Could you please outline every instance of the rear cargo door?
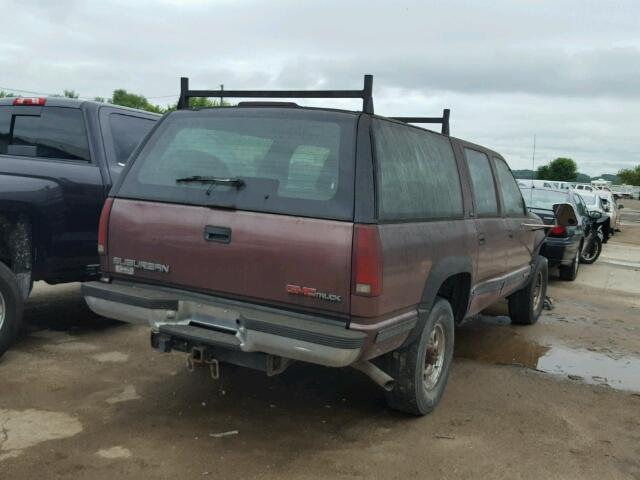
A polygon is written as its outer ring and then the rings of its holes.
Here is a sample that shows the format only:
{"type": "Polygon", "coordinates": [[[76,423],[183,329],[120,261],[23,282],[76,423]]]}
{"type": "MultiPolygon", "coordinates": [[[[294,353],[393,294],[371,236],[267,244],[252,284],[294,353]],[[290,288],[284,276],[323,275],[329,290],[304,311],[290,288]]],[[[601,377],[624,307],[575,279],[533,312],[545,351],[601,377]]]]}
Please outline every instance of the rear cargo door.
{"type": "Polygon", "coordinates": [[[355,159],[354,147],[357,116],[343,113],[314,111],[292,108],[234,108],[177,112],[166,118],[149,140],[117,189],[109,224],[108,269],[114,274],[175,287],[271,305],[348,314],[351,283],[351,255],[353,231],[353,174],[355,159]]]}
{"type": "Polygon", "coordinates": [[[287,304],[348,313],[350,286],[352,223],[249,212],[228,211],[199,207],[117,199],[113,206],[110,225],[109,254],[114,272],[133,277],[203,292],[241,297],[262,303],[287,304]],[[136,260],[136,264],[126,263],[124,259],[136,260]]]}

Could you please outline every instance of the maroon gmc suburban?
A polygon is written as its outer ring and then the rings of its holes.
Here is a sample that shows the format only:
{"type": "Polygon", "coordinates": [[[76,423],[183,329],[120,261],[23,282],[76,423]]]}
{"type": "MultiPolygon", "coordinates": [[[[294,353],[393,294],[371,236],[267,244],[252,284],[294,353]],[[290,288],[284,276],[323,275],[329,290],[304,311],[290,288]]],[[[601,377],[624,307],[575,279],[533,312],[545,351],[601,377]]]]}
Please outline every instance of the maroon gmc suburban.
{"type": "Polygon", "coordinates": [[[544,235],[540,218],[528,212],[507,162],[495,151],[448,136],[448,111],[438,118],[387,118],[374,115],[369,75],[362,91],[224,91],[225,97],[276,98],[363,98],[363,111],[308,108],[285,102],[242,102],[235,107],[188,109],[189,97],[221,96],[219,91],[190,90],[184,78],[178,110],[163,117],[132,157],[105,204],[98,229],[103,280],[84,284],[83,293],[92,311],[111,318],[151,326],[151,346],[165,353],[174,350],[188,353],[189,364],[207,363],[216,378],[220,364],[230,363],[279,374],[293,361],[359,369],[384,388],[390,407],[421,416],[432,410],[444,392],[452,361],[455,326],[501,298],[507,298],[513,323],[534,324],[541,312],[547,284],[547,262],[537,252],[544,235]],[[409,123],[442,123],[443,134],[416,127],[409,123]]]}

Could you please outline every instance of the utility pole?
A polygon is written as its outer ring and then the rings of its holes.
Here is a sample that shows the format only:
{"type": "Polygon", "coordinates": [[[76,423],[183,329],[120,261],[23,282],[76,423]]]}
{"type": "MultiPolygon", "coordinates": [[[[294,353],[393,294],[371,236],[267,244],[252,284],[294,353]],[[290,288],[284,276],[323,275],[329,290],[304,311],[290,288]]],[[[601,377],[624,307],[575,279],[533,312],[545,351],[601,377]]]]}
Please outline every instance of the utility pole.
{"type": "Polygon", "coordinates": [[[534,132],[533,143],[532,163],[532,180],[534,179],[535,175],[535,162],[536,142],[536,135],[534,132]]]}

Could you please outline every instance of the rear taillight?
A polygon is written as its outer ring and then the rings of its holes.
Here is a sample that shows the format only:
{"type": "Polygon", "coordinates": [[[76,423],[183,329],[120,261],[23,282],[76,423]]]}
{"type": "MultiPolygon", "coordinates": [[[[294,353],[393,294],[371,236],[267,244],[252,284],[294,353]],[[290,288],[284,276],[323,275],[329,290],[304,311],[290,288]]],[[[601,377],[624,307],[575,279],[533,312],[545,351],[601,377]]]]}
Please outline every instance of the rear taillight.
{"type": "Polygon", "coordinates": [[[105,200],[101,213],[99,221],[98,232],[98,253],[101,255],[106,255],[107,251],[107,243],[108,225],[110,213],[112,206],[113,202],[113,198],[109,197],[105,200]]]}
{"type": "Polygon", "coordinates": [[[352,263],[353,281],[352,290],[353,294],[363,296],[377,296],[381,294],[382,290],[382,270],[380,250],[380,242],[377,227],[370,225],[355,225],[354,238],[353,265],[352,263]]]}
{"type": "Polygon", "coordinates": [[[13,106],[24,105],[28,105],[41,106],[45,105],[46,99],[45,97],[18,97],[13,100],[13,106]]]}
{"type": "Polygon", "coordinates": [[[563,226],[555,226],[551,228],[549,232],[549,236],[554,237],[565,237],[567,232],[565,227],[563,226]]]}

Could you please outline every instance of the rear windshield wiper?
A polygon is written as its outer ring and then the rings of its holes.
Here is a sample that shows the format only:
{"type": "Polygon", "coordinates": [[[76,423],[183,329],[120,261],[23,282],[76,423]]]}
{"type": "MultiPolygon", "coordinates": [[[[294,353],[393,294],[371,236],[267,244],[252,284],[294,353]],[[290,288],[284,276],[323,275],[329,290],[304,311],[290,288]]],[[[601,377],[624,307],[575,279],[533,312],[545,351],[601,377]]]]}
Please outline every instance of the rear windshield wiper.
{"type": "Polygon", "coordinates": [[[176,183],[200,183],[211,184],[211,187],[206,191],[207,195],[211,194],[212,187],[216,185],[223,185],[232,186],[238,189],[244,186],[245,184],[244,180],[234,177],[230,178],[222,177],[206,176],[194,175],[196,176],[185,177],[176,179],[176,183]]]}

